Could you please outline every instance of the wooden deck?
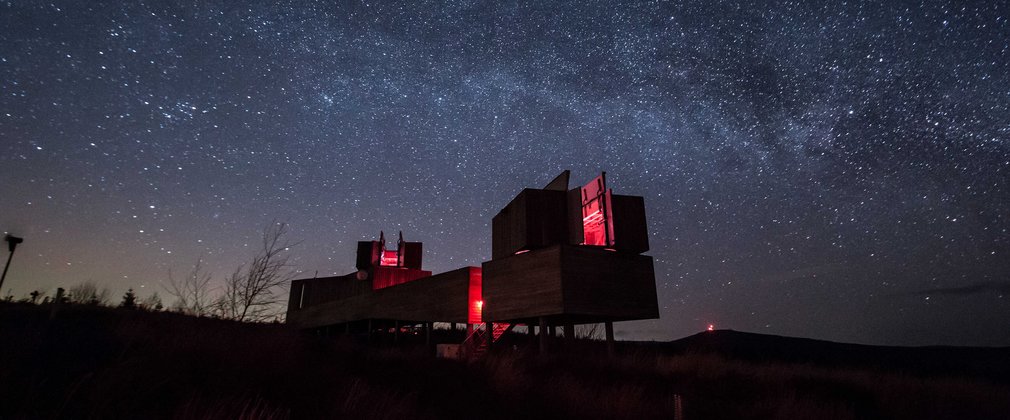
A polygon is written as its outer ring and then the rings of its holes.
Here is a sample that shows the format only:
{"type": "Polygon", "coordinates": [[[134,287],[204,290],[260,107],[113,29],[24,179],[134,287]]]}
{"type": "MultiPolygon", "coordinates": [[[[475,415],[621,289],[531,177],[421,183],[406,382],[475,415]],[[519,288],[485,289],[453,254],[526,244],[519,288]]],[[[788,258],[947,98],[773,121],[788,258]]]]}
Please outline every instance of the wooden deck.
{"type": "Polygon", "coordinates": [[[319,295],[308,300],[313,303],[298,309],[297,304],[288,305],[287,322],[293,326],[305,329],[370,319],[379,319],[424,322],[446,322],[467,323],[468,297],[472,271],[481,269],[475,267],[465,267],[459,269],[377,290],[370,289],[371,282],[355,280],[353,275],[323,279],[296,280],[292,284],[292,302],[297,302],[301,287],[306,286],[306,296],[311,296],[314,288],[318,290],[336,289],[336,293],[319,295]],[[352,286],[348,287],[345,282],[358,282],[370,286],[354,295],[348,292],[352,286]]]}

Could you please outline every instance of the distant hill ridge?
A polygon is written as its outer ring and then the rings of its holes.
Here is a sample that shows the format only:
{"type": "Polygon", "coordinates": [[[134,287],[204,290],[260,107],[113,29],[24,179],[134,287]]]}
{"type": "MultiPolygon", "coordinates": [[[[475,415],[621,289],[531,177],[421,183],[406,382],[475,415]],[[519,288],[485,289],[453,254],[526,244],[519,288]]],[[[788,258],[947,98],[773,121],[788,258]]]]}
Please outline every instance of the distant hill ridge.
{"type": "Polygon", "coordinates": [[[678,354],[712,354],[727,358],[759,362],[803,363],[828,367],[860,367],[918,374],[983,377],[1000,383],[1010,383],[1010,347],[922,346],[918,347],[884,346],[844,343],[804,338],[790,337],[726,330],[716,330],[703,332],[659,345],[665,351],[678,354]]]}

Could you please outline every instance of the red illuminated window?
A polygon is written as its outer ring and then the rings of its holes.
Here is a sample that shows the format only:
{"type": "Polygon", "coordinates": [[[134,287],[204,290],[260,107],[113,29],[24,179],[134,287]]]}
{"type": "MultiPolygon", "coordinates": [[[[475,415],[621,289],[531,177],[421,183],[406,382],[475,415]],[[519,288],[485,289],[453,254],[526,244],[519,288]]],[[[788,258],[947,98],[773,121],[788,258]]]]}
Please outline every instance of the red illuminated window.
{"type": "MultiPolygon", "coordinates": [[[[430,276],[432,272],[421,270],[421,243],[406,243],[401,232],[395,249],[387,249],[384,233],[380,231],[379,241],[372,241],[370,245],[370,258],[368,264],[365,268],[359,267],[359,269],[367,269],[367,275],[359,278],[363,279],[371,277],[374,290],[385,288],[413,281],[422,278],[430,276]]],[[[359,242],[359,254],[363,247],[369,247],[367,242],[359,242]]]]}
{"type": "Polygon", "coordinates": [[[377,261],[379,266],[399,267],[403,265],[400,257],[404,242],[401,231],[397,244],[397,248],[394,250],[390,250],[386,249],[386,244],[384,236],[384,232],[380,232],[380,238],[377,244],[373,242],[373,255],[372,259],[373,264],[377,261]]]}
{"type": "Polygon", "coordinates": [[[605,179],[605,172],[581,188],[582,198],[582,212],[584,239],[583,244],[597,246],[614,246],[613,222],[610,214],[611,204],[611,191],[606,188],[605,179]]]}
{"type": "Polygon", "coordinates": [[[387,250],[383,249],[381,253],[380,266],[399,266],[399,250],[387,250]]]}

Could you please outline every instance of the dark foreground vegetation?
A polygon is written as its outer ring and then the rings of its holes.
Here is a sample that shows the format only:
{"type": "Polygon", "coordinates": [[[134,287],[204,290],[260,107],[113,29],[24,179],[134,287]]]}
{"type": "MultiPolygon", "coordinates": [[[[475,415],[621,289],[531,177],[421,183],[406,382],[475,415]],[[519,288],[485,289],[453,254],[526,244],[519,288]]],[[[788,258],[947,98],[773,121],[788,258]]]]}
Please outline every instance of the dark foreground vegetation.
{"type": "MultiPolygon", "coordinates": [[[[1010,410],[1010,383],[1004,375],[1007,349],[945,349],[956,358],[979,358],[977,363],[942,363],[944,349],[927,351],[928,357],[911,348],[906,358],[929,357],[922,370],[913,363],[898,366],[876,363],[869,348],[853,360],[849,347],[831,357],[831,344],[797,344],[760,336],[719,333],[663,344],[619,343],[617,357],[608,358],[600,342],[580,341],[542,357],[523,350],[523,340],[504,345],[484,359],[472,363],[434,359],[422,344],[372,345],[347,338],[322,338],[303,335],[276,324],[247,324],[167,313],[68,305],[55,314],[45,306],[0,303],[0,419],[33,418],[184,418],[191,419],[382,418],[674,418],[679,404],[684,418],[839,419],[890,418],[907,419],[1006,418],[1010,410]]],[[[883,351],[900,355],[900,347],[883,351]]]]}

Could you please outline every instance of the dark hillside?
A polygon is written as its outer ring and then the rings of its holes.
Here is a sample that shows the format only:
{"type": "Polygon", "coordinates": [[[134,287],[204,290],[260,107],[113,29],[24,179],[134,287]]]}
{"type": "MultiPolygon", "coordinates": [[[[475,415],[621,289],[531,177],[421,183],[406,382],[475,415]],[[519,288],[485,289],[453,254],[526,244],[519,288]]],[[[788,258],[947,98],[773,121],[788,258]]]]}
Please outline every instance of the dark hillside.
{"type": "Polygon", "coordinates": [[[756,362],[802,363],[826,367],[857,368],[888,371],[917,375],[978,377],[1010,385],[1010,347],[996,347],[988,348],[940,346],[906,347],[878,346],[842,343],[811,339],[759,334],[726,330],[704,332],[660,345],[665,351],[675,354],[712,354],[727,358],[756,362]]]}
{"type": "MultiPolygon", "coordinates": [[[[927,377],[871,369],[876,365],[889,365],[873,360],[874,349],[862,349],[855,358],[849,345],[727,332],[696,336],[661,345],[620,342],[618,356],[608,359],[601,343],[582,340],[566,347],[554,342],[552,354],[540,357],[524,349],[525,337],[515,337],[482,360],[471,363],[435,359],[417,340],[402,339],[400,345],[368,345],[353,339],[312,337],[275,324],[248,324],[179,315],[87,306],[65,306],[53,316],[50,306],[0,303],[0,419],[75,418],[281,419],[338,418],[389,419],[412,418],[464,419],[481,418],[675,418],[679,412],[686,419],[732,418],[777,419],[811,418],[824,419],[884,418],[912,419],[949,418],[998,419],[1010,412],[1010,388],[980,377],[934,372],[927,377]]],[[[937,357],[971,350],[937,348],[937,357]]]]}
{"type": "MultiPolygon", "coordinates": [[[[359,418],[466,417],[463,409],[488,402],[488,385],[460,364],[426,357],[409,350],[367,349],[342,340],[322,340],[304,336],[279,324],[247,324],[166,313],[154,313],[93,307],[64,307],[52,321],[43,307],[3,305],[0,318],[0,386],[0,418],[81,417],[96,418],[233,418],[241,412],[256,418],[321,418],[346,416],[359,418]],[[452,403],[445,395],[465,396],[467,404],[452,403]]],[[[492,418],[510,418],[515,414],[506,407],[493,413],[492,418]]]]}

